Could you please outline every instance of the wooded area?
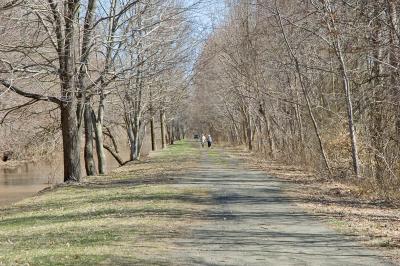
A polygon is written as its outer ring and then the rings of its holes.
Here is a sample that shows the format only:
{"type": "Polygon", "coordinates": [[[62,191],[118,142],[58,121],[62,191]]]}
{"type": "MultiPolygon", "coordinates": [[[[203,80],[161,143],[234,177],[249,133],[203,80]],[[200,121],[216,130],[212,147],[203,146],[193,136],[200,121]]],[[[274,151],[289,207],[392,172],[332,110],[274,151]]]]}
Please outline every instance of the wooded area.
{"type": "Polygon", "coordinates": [[[400,0],[0,0],[0,265],[339,265],[400,265],[400,0]]]}
{"type": "Polygon", "coordinates": [[[302,0],[240,0],[224,1],[226,15],[211,32],[199,56],[195,34],[197,25],[190,20],[191,12],[200,1],[158,0],[10,0],[0,5],[0,114],[0,147],[6,154],[15,156],[52,153],[62,142],[65,181],[79,181],[82,175],[80,165],[83,146],[86,175],[105,174],[105,155],[107,151],[121,164],[138,159],[146,134],[150,134],[152,150],[156,149],[156,135],[160,135],[161,147],[183,137],[189,125],[194,133],[210,133],[217,140],[241,144],[269,159],[283,161],[323,173],[327,177],[353,178],[372,185],[383,192],[397,191],[400,184],[400,105],[399,72],[400,46],[399,18],[400,4],[393,0],[362,1],[302,0]],[[129,158],[122,157],[119,146],[121,138],[129,142],[129,158]]]}
{"type": "Polygon", "coordinates": [[[253,150],[272,160],[280,160],[324,173],[326,177],[354,178],[373,185],[373,189],[398,195],[400,180],[400,111],[399,66],[400,46],[399,17],[400,5],[398,1],[388,0],[364,1],[354,0],[342,1],[320,0],[239,0],[230,2],[230,10],[226,20],[210,37],[196,65],[194,101],[197,107],[193,113],[193,119],[200,130],[205,123],[219,139],[225,139],[235,144],[246,144],[249,150],[253,150]]]}
{"type": "Polygon", "coordinates": [[[121,157],[118,146],[121,132],[125,132],[125,139],[129,140],[130,160],[138,160],[146,130],[150,126],[152,148],[155,149],[155,121],[160,122],[161,147],[183,134],[181,121],[189,80],[188,70],[195,45],[191,34],[192,26],[188,18],[188,12],[196,6],[196,2],[152,0],[12,0],[0,3],[0,75],[1,149],[18,157],[25,153],[40,154],[50,154],[62,144],[64,163],[64,181],[81,181],[81,147],[83,147],[86,175],[105,174],[106,150],[122,165],[127,160],[121,157]]]}

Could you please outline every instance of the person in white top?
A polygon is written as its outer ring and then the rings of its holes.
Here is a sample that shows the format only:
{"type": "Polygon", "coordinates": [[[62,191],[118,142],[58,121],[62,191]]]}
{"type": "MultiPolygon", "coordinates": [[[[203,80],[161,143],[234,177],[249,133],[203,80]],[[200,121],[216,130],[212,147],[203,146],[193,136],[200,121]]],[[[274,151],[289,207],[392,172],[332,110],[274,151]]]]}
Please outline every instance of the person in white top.
{"type": "Polygon", "coordinates": [[[206,141],[206,137],[203,133],[201,137],[201,143],[203,149],[206,141]]]}

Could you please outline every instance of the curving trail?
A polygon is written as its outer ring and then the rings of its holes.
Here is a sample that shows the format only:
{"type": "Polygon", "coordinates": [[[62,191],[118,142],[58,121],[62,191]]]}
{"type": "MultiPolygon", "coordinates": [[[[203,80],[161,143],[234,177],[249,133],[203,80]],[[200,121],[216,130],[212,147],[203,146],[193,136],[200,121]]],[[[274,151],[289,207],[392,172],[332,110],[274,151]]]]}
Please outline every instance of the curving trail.
{"type": "Polygon", "coordinates": [[[375,265],[392,265],[377,251],[363,247],[349,237],[338,233],[324,224],[320,218],[306,213],[296,205],[296,199],[288,197],[282,190],[287,189],[296,189],[292,185],[284,183],[259,171],[246,168],[238,161],[232,159],[221,150],[217,149],[210,150],[202,149],[201,153],[202,161],[199,167],[180,177],[177,186],[182,187],[203,187],[212,191],[213,202],[203,224],[191,226],[192,234],[171,240],[175,245],[163,260],[178,265],[375,265]]]}

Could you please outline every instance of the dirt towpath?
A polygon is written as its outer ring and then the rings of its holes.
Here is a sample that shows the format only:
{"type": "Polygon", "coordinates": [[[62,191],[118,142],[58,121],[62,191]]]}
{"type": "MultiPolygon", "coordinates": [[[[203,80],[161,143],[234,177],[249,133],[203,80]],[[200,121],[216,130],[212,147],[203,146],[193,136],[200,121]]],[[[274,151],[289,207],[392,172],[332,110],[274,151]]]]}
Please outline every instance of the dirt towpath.
{"type": "Polygon", "coordinates": [[[220,149],[209,150],[205,149],[201,151],[201,161],[200,166],[192,170],[178,179],[177,187],[201,187],[211,190],[213,201],[203,223],[192,225],[192,233],[172,240],[171,252],[162,259],[167,264],[172,263],[178,265],[375,265],[392,265],[377,251],[363,247],[351,237],[337,233],[318,217],[306,213],[296,205],[296,199],[291,198],[283,192],[287,189],[295,189],[294,185],[284,183],[259,171],[246,168],[240,161],[232,159],[220,149]]]}

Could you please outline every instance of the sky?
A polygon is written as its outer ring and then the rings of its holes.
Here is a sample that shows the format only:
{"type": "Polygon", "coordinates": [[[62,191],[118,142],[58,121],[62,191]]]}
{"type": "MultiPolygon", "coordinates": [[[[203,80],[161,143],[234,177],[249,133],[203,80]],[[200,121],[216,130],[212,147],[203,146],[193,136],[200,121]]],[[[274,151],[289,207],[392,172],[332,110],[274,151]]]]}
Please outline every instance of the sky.
{"type": "Polygon", "coordinates": [[[184,0],[189,5],[194,4],[192,3],[197,3],[195,7],[190,12],[190,17],[193,23],[194,27],[195,34],[206,35],[203,37],[207,37],[219,24],[224,18],[226,11],[225,4],[225,0],[184,0]]]}
{"type": "Polygon", "coordinates": [[[200,55],[204,45],[210,35],[218,26],[223,20],[226,12],[225,5],[225,0],[183,0],[185,6],[194,6],[190,10],[188,14],[189,19],[192,25],[192,59],[190,65],[187,70],[190,77],[193,73],[193,71],[196,64],[197,60],[200,55]]]}

